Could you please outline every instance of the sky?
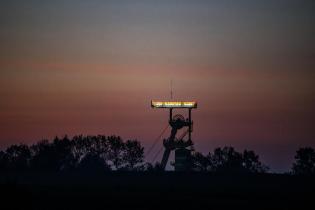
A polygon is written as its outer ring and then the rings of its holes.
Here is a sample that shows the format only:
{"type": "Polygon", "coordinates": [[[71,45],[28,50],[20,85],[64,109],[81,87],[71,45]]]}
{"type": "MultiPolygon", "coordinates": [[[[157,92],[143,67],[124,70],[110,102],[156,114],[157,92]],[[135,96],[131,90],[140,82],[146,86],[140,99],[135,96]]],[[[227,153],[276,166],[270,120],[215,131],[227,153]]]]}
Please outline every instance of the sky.
{"type": "MultiPolygon", "coordinates": [[[[315,2],[302,0],[228,1],[173,0],[97,1],[16,1],[0,1],[0,150],[12,144],[24,143],[30,144],[42,139],[57,136],[82,134],[87,135],[119,135],[126,139],[137,139],[148,149],[167,124],[168,111],[150,108],[150,100],[170,100],[170,80],[173,81],[174,100],[197,100],[199,109],[193,110],[194,130],[192,136],[196,150],[205,154],[220,146],[233,146],[240,151],[247,149],[254,150],[273,171],[289,171],[294,158],[295,152],[299,147],[310,146],[315,147],[314,121],[315,117],[315,2]]],[[[153,153],[157,152],[162,143],[160,141],[153,153]]]]}

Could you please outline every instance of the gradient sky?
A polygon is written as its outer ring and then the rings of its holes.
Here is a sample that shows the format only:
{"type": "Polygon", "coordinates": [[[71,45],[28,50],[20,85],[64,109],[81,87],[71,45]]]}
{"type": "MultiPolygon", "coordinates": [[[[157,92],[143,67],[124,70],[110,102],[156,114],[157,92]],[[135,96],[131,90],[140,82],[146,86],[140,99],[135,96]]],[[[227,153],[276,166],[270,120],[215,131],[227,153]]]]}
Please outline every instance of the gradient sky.
{"type": "Polygon", "coordinates": [[[172,77],[175,100],[197,100],[200,106],[193,112],[194,126],[193,139],[197,150],[205,153],[219,146],[231,145],[240,150],[253,148],[273,171],[289,171],[296,150],[302,146],[315,146],[314,120],[315,116],[315,1],[267,1],[155,1],[151,0],[141,1],[10,1],[0,2],[0,149],[14,143],[32,143],[44,138],[51,138],[57,135],[93,134],[120,135],[124,138],[138,139],[148,148],[166,125],[168,114],[166,110],[154,110],[150,108],[150,99],[170,99],[170,81],[172,77]]]}

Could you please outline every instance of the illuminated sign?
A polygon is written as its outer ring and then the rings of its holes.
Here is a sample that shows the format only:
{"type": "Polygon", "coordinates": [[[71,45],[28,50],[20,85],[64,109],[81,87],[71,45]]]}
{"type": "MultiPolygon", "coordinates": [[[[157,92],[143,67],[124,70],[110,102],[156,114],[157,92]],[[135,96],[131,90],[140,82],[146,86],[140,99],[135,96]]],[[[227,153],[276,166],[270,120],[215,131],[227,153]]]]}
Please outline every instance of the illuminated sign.
{"type": "Polygon", "coordinates": [[[151,101],[151,107],[154,108],[197,108],[197,102],[191,101],[151,101]]]}

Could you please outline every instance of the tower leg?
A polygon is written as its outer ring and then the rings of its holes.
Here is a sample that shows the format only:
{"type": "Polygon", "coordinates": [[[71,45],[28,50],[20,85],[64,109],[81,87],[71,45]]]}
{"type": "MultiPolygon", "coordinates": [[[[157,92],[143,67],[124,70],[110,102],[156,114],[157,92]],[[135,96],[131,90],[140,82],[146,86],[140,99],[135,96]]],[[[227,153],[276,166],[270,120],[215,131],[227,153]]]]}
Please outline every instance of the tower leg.
{"type": "Polygon", "coordinates": [[[191,127],[192,129],[191,115],[191,108],[189,108],[189,141],[191,141],[191,134],[192,130],[191,127]]]}
{"type": "Polygon", "coordinates": [[[169,149],[165,149],[162,160],[161,164],[162,170],[165,170],[168,160],[171,150],[169,149]]]}
{"type": "Polygon", "coordinates": [[[169,117],[169,122],[173,121],[172,120],[172,108],[170,108],[169,117]]]}

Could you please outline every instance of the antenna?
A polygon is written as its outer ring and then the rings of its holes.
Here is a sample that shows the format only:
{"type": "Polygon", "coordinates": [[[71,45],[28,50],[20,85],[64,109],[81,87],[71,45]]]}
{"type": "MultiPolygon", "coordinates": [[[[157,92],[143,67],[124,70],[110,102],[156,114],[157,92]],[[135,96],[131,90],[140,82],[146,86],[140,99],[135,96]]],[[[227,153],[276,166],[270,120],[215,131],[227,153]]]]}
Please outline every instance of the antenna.
{"type": "Polygon", "coordinates": [[[170,83],[170,94],[172,100],[173,98],[173,82],[171,78],[170,83]]]}

